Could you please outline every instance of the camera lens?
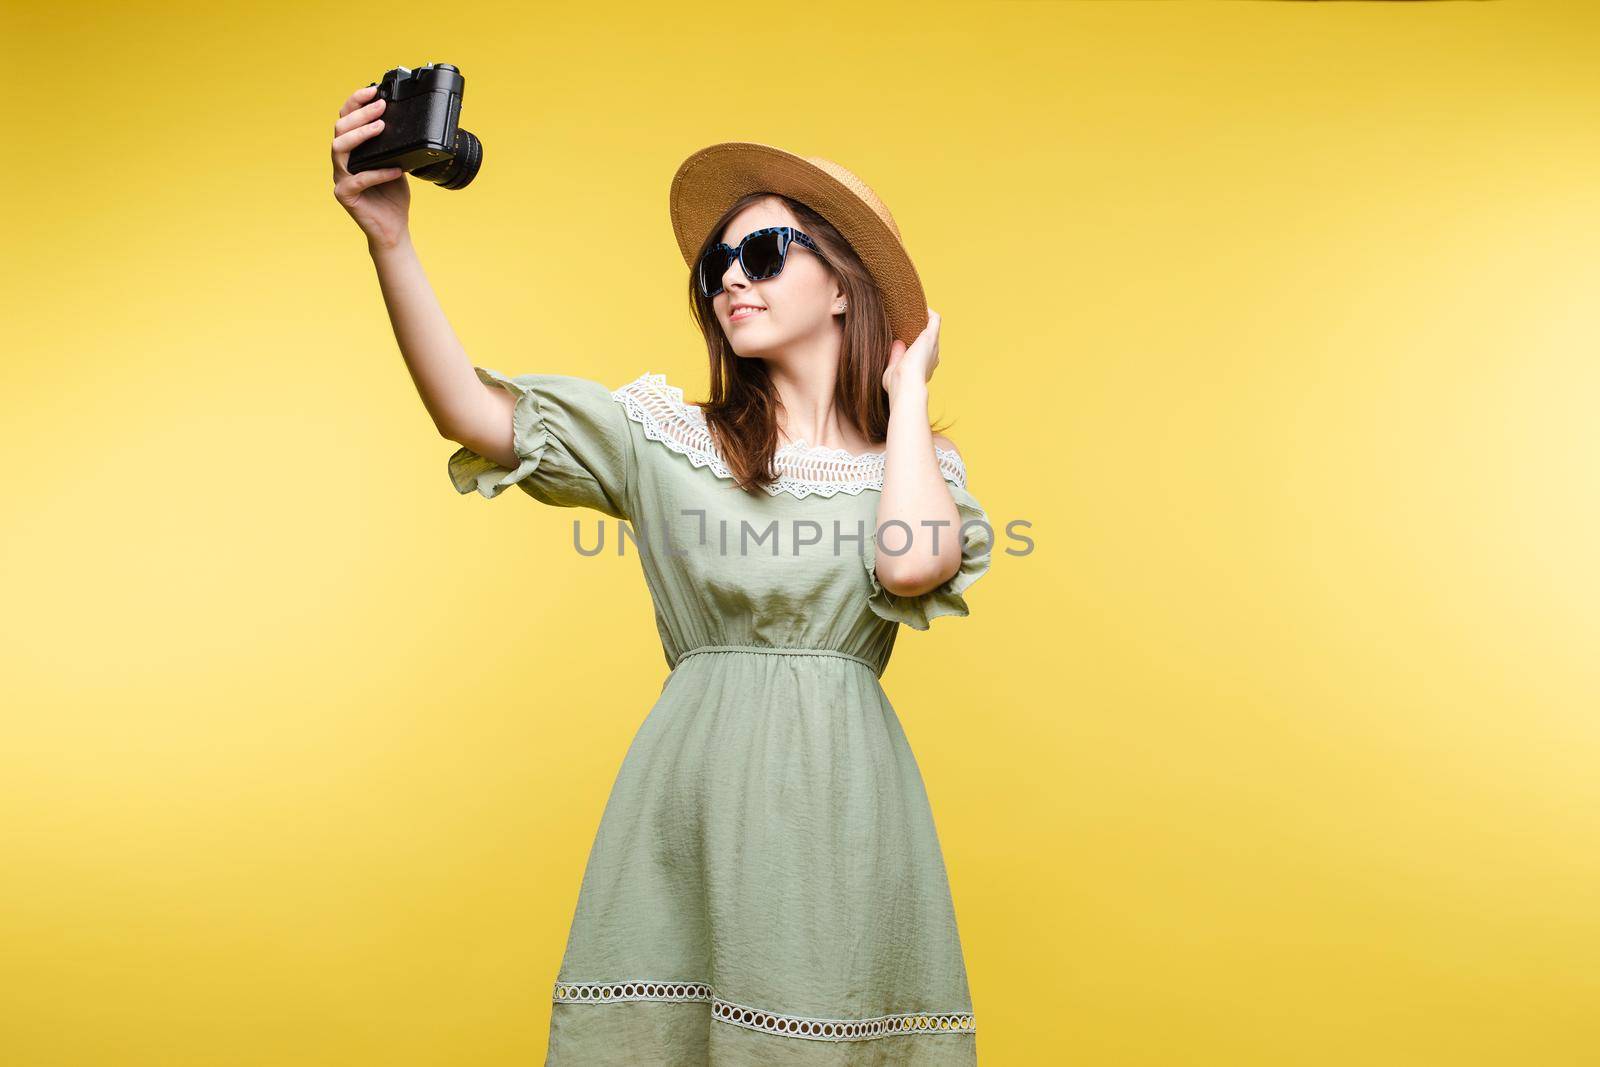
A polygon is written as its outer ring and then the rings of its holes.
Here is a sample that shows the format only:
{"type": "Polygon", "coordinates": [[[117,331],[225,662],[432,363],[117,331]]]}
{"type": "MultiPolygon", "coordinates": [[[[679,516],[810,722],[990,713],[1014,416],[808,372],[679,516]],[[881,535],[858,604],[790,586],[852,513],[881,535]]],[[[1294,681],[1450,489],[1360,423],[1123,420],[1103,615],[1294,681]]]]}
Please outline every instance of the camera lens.
{"type": "Polygon", "coordinates": [[[462,189],[475,178],[481,164],[482,146],[478,138],[465,129],[457,127],[452,158],[411,171],[412,177],[434,183],[445,189],[462,189]]]}

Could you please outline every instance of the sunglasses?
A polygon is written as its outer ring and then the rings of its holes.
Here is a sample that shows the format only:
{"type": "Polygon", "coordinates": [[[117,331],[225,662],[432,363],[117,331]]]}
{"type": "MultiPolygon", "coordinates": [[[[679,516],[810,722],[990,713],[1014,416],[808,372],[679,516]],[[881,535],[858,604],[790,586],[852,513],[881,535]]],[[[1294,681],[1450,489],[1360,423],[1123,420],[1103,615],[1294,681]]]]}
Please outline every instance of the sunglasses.
{"type": "Polygon", "coordinates": [[[700,292],[707,298],[713,297],[723,292],[722,278],[733,260],[737,259],[748,278],[756,282],[776,277],[784,268],[788,251],[793,242],[798,242],[821,257],[821,251],[811,238],[793,227],[779,226],[756,230],[746,235],[735,249],[721,242],[706,252],[697,266],[697,279],[700,292]]]}

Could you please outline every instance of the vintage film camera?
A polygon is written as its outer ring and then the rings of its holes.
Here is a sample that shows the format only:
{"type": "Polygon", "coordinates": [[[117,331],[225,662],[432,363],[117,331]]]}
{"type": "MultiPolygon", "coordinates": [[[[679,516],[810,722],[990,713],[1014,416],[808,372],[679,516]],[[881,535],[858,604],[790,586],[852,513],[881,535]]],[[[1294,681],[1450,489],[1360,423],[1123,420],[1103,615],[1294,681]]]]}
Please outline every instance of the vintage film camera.
{"type": "Polygon", "coordinates": [[[385,125],[379,133],[358,145],[350,154],[347,168],[350,173],[397,166],[415,177],[449,189],[462,189],[474,179],[481,165],[482,147],[478,138],[458,125],[464,89],[464,77],[455,65],[428,63],[414,70],[399,66],[383,74],[376,97],[388,101],[381,116],[385,125]]]}

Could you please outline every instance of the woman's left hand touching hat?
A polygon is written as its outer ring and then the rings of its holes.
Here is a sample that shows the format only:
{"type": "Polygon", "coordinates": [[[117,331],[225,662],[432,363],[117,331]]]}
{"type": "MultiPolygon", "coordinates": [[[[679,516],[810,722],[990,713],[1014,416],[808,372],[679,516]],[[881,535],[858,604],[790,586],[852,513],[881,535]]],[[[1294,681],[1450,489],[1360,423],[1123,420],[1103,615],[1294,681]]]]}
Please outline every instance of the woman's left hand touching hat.
{"type": "Polygon", "coordinates": [[[928,324],[909,348],[903,341],[895,340],[891,346],[889,361],[883,376],[883,386],[889,396],[892,407],[903,384],[909,382],[913,388],[925,387],[939,363],[939,340],[940,316],[930,308],[928,324]]]}

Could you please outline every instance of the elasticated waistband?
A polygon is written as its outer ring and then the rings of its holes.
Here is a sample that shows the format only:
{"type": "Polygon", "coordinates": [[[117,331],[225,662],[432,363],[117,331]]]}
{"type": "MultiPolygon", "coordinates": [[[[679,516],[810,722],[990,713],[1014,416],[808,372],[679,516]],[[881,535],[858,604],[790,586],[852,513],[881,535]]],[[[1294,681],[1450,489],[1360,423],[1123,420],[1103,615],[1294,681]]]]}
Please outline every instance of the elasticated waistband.
{"type": "Polygon", "coordinates": [[[698,654],[715,652],[768,655],[803,655],[835,657],[853,661],[866,667],[873,672],[875,676],[879,675],[879,668],[867,659],[839,650],[832,649],[749,645],[707,645],[689,649],[680,655],[673,669],[681,665],[685,659],[698,654]]]}

